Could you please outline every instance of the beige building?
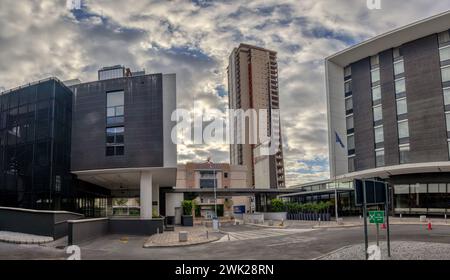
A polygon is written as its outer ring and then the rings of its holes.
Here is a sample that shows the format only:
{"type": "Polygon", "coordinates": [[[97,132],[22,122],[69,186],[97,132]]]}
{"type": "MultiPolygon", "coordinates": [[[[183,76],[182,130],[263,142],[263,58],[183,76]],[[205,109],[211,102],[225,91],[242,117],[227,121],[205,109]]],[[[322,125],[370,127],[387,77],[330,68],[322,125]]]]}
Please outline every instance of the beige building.
{"type": "MultiPolygon", "coordinates": [[[[248,188],[247,179],[247,167],[243,166],[233,165],[226,163],[212,163],[206,162],[204,163],[190,163],[178,165],[177,180],[176,188],[185,190],[194,189],[243,189],[248,188]]],[[[217,205],[222,208],[225,216],[233,216],[235,211],[235,206],[240,209],[245,209],[245,212],[251,211],[251,206],[255,196],[241,196],[217,197],[217,205]]],[[[215,199],[212,193],[200,195],[196,200],[196,204],[200,206],[201,214],[202,217],[209,218],[215,213],[215,199]]]]}
{"type": "MultiPolygon", "coordinates": [[[[229,58],[228,75],[229,105],[230,109],[241,109],[245,110],[250,109],[279,109],[278,71],[277,58],[277,53],[263,48],[242,44],[239,47],[234,49],[229,58]]],[[[230,148],[230,162],[234,165],[243,165],[248,167],[247,176],[249,182],[249,186],[265,189],[276,188],[285,188],[285,177],[283,155],[281,143],[277,155],[267,156],[262,156],[260,152],[260,143],[255,144],[251,144],[246,141],[246,144],[232,144],[230,148]]],[[[279,135],[281,141],[281,133],[279,116],[274,116],[271,118],[269,113],[267,123],[267,136],[273,135],[279,135]]],[[[241,137],[241,133],[245,133],[245,137],[249,137],[249,127],[242,128],[242,122],[235,122],[234,131],[235,143],[241,137]]]]}

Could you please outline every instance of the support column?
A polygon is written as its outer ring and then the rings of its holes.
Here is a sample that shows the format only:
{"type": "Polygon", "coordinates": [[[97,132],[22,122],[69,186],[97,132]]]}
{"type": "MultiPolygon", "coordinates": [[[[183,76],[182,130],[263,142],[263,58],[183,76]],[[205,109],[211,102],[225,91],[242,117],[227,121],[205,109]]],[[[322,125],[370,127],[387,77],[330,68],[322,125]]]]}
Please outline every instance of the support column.
{"type": "Polygon", "coordinates": [[[141,172],[140,187],[140,204],[141,218],[144,219],[152,219],[153,215],[152,214],[152,208],[153,210],[152,203],[153,203],[152,196],[152,173],[150,172],[141,172]]]}
{"type": "Polygon", "coordinates": [[[156,185],[153,185],[153,189],[152,193],[153,201],[155,201],[159,204],[158,205],[152,207],[156,210],[157,215],[160,215],[159,207],[160,207],[159,195],[160,193],[160,186],[158,184],[154,184],[156,185]]]}

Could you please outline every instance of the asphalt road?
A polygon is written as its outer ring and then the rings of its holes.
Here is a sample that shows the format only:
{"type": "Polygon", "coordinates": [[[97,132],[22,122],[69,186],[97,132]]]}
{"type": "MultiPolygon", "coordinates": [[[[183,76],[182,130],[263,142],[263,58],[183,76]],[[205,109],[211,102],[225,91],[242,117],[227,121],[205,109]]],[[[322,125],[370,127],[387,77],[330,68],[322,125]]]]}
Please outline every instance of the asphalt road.
{"type": "MultiPolygon", "coordinates": [[[[319,229],[305,232],[268,230],[261,228],[242,225],[223,229],[239,236],[243,240],[226,241],[186,247],[168,248],[152,248],[146,249],[142,247],[145,237],[128,237],[127,241],[123,240],[123,236],[112,235],[86,243],[81,245],[81,259],[127,259],[136,260],[141,259],[156,260],[259,260],[284,259],[288,260],[313,259],[346,246],[364,242],[363,227],[323,229],[319,229]]],[[[393,225],[391,229],[391,241],[418,241],[427,242],[450,243],[450,226],[437,226],[431,231],[427,231],[423,225],[393,225]]],[[[0,259],[64,259],[68,256],[64,250],[45,246],[34,246],[0,243],[0,259]]],[[[370,230],[370,241],[375,242],[375,230],[373,226],[370,230]]],[[[385,239],[385,231],[381,230],[381,239],[385,239]]]]}

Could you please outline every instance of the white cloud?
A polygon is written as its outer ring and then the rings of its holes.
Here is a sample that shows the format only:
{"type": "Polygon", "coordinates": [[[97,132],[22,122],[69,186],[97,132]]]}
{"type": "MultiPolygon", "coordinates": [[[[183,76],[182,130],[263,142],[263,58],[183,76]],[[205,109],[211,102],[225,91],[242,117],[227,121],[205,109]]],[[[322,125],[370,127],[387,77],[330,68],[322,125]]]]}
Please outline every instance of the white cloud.
{"type": "MultiPolygon", "coordinates": [[[[328,154],[323,58],[363,39],[450,9],[450,1],[404,0],[383,1],[383,10],[368,11],[365,0],[326,0],[206,1],[199,5],[187,1],[101,0],[84,0],[87,14],[73,14],[65,7],[65,1],[35,0],[22,1],[2,0],[0,4],[0,87],[9,88],[53,75],[65,79],[78,77],[85,81],[96,79],[96,69],[107,65],[124,64],[135,69],[145,68],[149,72],[177,73],[180,106],[191,108],[194,100],[201,100],[205,107],[226,108],[228,97],[218,96],[216,90],[218,86],[227,87],[226,67],[231,50],[242,42],[261,45],[278,51],[279,55],[281,103],[284,139],[287,143],[285,153],[288,185],[328,177],[328,171],[321,166],[304,167],[304,162],[320,159],[326,162],[328,154]],[[311,172],[299,172],[300,168],[311,172]]],[[[228,161],[228,146],[183,146],[179,147],[180,161],[205,159],[207,155],[213,154],[216,161],[228,161]]]]}

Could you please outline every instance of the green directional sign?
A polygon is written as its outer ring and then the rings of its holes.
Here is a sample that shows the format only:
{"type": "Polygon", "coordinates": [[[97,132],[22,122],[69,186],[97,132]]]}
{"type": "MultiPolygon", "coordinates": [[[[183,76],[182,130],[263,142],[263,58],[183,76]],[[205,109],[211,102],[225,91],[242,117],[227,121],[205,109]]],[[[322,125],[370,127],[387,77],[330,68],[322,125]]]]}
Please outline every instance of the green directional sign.
{"type": "Polygon", "coordinates": [[[384,216],[384,211],[369,211],[369,220],[371,224],[382,224],[384,223],[384,219],[385,215],[384,216]]]}

